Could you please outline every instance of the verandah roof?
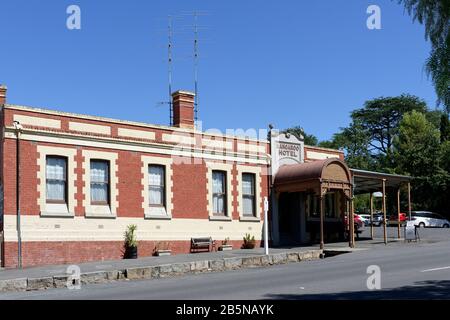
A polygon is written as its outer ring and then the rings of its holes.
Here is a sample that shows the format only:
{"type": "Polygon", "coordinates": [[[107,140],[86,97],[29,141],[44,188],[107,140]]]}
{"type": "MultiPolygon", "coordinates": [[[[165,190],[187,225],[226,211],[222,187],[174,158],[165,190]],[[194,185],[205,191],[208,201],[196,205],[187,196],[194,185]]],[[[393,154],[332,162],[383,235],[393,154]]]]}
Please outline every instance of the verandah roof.
{"type": "Polygon", "coordinates": [[[355,169],[350,169],[353,179],[353,192],[355,195],[360,194],[371,193],[381,191],[382,187],[382,181],[385,180],[385,184],[386,188],[392,188],[397,189],[403,184],[410,182],[412,179],[412,177],[403,175],[391,174],[370,171],[355,169]]]}

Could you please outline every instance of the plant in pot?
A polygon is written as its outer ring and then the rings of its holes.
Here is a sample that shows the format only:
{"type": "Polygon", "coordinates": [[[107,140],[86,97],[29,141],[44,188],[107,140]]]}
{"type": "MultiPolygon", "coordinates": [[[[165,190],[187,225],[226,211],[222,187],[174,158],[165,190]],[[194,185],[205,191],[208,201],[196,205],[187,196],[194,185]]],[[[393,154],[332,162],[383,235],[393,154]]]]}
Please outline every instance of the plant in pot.
{"type": "Polygon", "coordinates": [[[138,246],[136,235],[136,231],[137,227],[136,225],[128,225],[124,235],[125,239],[125,251],[124,258],[127,259],[136,259],[138,256],[138,250],[137,246],[138,246]]]}
{"type": "Polygon", "coordinates": [[[166,256],[171,255],[171,251],[169,247],[169,243],[167,242],[158,242],[155,247],[154,252],[155,255],[158,256],[166,256]]]}
{"type": "Polygon", "coordinates": [[[244,242],[243,243],[242,248],[245,249],[253,249],[255,246],[256,240],[255,242],[255,237],[250,235],[251,234],[246,234],[243,239],[244,242]]]}
{"type": "Polygon", "coordinates": [[[221,251],[227,251],[232,250],[233,247],[232,246],[229,242],[229,238],[228,237],[226,238],[222,241],[221,247],[220,245],[219,250],[221,251]]]}

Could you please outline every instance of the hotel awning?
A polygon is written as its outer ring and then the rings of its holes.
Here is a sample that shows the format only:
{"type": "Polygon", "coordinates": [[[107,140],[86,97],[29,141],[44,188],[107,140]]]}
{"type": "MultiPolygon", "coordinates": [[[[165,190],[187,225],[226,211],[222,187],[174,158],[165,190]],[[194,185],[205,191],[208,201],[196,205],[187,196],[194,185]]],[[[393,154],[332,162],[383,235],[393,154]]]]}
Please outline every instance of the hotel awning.
{"type": "Polygon", "coordinates": [[[353,179],[354,186],[353,187],[353,191],[355,195],[360,194],[371,193],[376,192],[381,190],[382,181],[385,180],[385,187],[388,188],[398,189],[402,185],[406,184],[412,180],[412,177],[408,176],[393,174],[382,173],[370,171],[355,169],[350,169],[353,179]]]}
{"type": "Polygon", "coordinates": [[[331,158],[327,159],[305,163],[289,165],[285,165],[280,168],[275,177],[274,184],[276,192],[299,192],[312,190],[318,194],[323,193],[331,189],[340,189],[346,191],[346,195],[350,197],[351,183],[351,174],[349,169],[346,164],[342,160],[335,158],[331,158]]]}

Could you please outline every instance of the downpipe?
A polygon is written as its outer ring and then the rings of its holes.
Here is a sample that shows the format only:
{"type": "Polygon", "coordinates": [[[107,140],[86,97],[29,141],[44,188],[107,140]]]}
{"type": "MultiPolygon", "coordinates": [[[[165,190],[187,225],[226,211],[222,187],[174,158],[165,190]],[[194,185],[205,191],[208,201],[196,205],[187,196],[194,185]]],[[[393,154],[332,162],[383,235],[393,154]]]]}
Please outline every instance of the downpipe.
{"type": "Polygon", "coordinates": [[[20,136],[23,130],[22,126],[17,120],[13,122],[17,140],[16,143],[16,192],[17,214],[17,225],[18,247],[18,268],[22,268],[22,248],[21,225],[21,218],[20,195],[20,136]]]}

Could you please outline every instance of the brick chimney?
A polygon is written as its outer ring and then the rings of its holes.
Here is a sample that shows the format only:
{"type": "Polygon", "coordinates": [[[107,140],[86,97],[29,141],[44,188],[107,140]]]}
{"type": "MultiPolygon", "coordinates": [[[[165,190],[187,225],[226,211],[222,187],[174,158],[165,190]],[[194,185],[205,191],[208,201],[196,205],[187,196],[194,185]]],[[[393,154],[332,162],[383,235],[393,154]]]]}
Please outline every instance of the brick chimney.
{"type": "Polygon", "coordinates": [[[187,128],[194,129],[194,108],[195,94],[191,92],[185,91],[177,91],[172,94],[173,112],[173,126],[181,128],[187,128]]]}
{"type": "Polygon", "coordinates": [[[1,106],[6,103],[6,97],[7,87],[3,85],[0,84],[0,106],[1,106]]]}

